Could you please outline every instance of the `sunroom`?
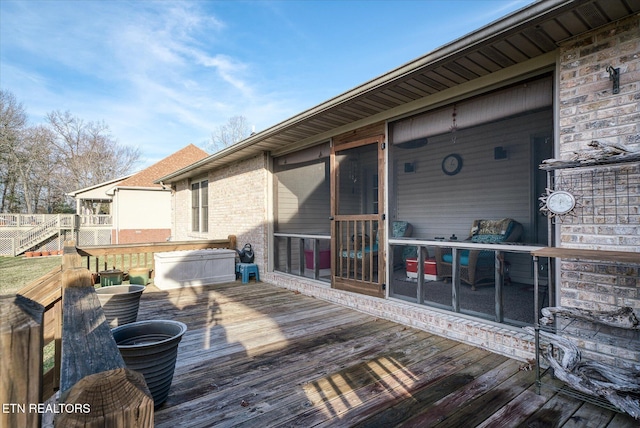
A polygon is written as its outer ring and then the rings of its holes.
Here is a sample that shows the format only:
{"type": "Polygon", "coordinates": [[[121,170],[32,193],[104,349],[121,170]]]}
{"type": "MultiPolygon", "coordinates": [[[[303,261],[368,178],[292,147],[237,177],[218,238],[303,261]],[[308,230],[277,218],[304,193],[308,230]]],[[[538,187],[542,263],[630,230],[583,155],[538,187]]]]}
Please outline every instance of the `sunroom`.
{"type": "MultiPolygon", "coordinates": [[[[274,270],[324,281],[336,288],[374,296],[406,301],[512,325],[531,325],[534,315],[534,270],[530,251],[532,246],[549,244],[547,218],[540,213],[538,199],[547,186],[545,173],[538,168],[542,160],[553,157],[553,88],[551,74],[544,74],[469,97],[450,100],[437,106],[334,138],[322,144],[277,157],[273,160],[274,194],[274,270]],[[421,270],[417,259],[424,261],[421,270]]],[[[549,303],[547,261],[539,264],[540,287],[539,304],[549,303]]]]}

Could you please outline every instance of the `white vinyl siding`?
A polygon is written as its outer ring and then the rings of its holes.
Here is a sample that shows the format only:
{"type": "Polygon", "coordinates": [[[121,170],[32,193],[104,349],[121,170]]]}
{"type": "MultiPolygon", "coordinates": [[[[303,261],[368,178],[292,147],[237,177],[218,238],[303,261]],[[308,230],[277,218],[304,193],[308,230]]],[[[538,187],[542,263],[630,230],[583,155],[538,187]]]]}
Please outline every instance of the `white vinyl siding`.
{"type": "Polygon", "coordinates": [[[511,217],[523,224],[526,230],[523,240],[530,241],[536,239],[528,234],[532,223],[532,204],[537,204],[537,196],[530,194],[533,173],[531,161],[530,146],[532,136],[545,132],[551,135],[552,113],[550,109],[544,111],[456,132],[456,143],[451,143],[451,134],[446,134],[429,138],[429,143],[423,148],[406,150],[394,148],[394,161],[395,178],[392,183],[396,201],[395,218],[412,222],[415,236],[429,237],[457,235],[461,239],[467,238],[473,220],[511,217]],[[452,153],[458,153],[463,158],[463,166],[458,174],[451,176],[445,174],[441,167],[444,157],[452,153]],[[508,154],[508,159],[494,160],[494,150],[496,146],[504,147],[508,154]],[[414,163],[416,172],[404,173],[404,163],[414,163]]]}
{"type": "MultiPolygon", "coordinates": [[[[471,128],[457,131],[454,144],[450,133],[430,137],[427,145],[419,149],[401,149],[393,146],[393,165],[394,177],[391,181],[390,193],[395,201],[394,219],[408,221],[413,225],[413,236],[428,238],[457,236],[460,241],[469,237],[471,223],[476,219],[497,219],[509,217],[523,224],[524,228],[523,242],[535,243],[537,239],[533,226],[537,216],[538,195],[532,194],[534,175],[539,172],[531,159],[531,144],[535,135],[552,135],[552,109],[546,110],[471,128]],[[458,174],[451,176],[445,174],[441,167],[443,159],[451,153],[458,153],[463,159],[463,166],[458,174]],[[494,147],[503,147],[507,152],[507,159],[494,160],[494,147]],[[404,163],[413,163],[416,172],[404,173],[404,163]]],[[[522,263],[512,260],[511,279],[529,282],[533,274],[522,263]]]]}

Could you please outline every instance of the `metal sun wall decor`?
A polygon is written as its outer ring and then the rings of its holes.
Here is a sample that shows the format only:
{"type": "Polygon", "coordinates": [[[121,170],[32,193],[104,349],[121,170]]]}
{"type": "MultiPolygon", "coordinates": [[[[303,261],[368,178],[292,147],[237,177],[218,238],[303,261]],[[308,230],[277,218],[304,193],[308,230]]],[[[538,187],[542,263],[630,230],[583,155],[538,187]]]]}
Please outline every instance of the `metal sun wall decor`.
{"type": "Polygon", "coordinates": [[[563,222],[565,216],[576,216],[575,212],[575,208],[581,206],[581,205],[573,191],[567,190],[557,190],[546,188],[544,194],[539,198],[540,204],[540,212],[544,215],[550,218],[555,218],[563,222]]]}

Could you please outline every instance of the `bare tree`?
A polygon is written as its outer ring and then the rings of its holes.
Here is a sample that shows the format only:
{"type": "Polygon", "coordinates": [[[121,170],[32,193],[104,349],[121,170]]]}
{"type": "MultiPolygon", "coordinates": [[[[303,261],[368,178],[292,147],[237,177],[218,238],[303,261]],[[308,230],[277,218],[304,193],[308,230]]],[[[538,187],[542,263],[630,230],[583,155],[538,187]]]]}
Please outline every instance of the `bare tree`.
{"type": "Polygon", "coordinates": [[[47,119],[56,137],[52,143],[60,156],[68,175],[67,185],[65,191],[86,187],[125,175],[129,172],[140,158],[140,153],[137,148],[119,145],[104,122],[85,122],[67,112],[54,111],[48,114],[47,119]]]}
{"type": "Polygon", "coordinates": [[[20,145],[21,137],[27,122],[27,118],[23,105],[17,101],[14,95],[10,92],[4,90],[0,90],[0,187],[1,191],[0,212],[14,212],[20,208],[20,199],[16,189],[18,185],[15,166],[15,153],[20,145]]]}
{"type": "Polygon", "coordinates": [[[47,186],[49,178],[57,164],[51,144],[54,136],[50,129],[42,125],[26,128],[22,134],[21,143],[12,153],[15,171],[22,188],[22,196],[27,213],[34,213],[38,211],[42,192],[47,186]]]}
{"type": "Polygon", "coordinates": [[[243,116],[232,116],[225,125],[221,125],[214,130],[211,136],[211,140],[207,147],[208,152],[214,153],[245,139],[251,135],[251,129],[247,119],[243,116]]]}
{"type": "Polygon", "coordinates": [[[104,122],[86,122],[66,112],[54,111],[47,116],[48,124],[28,127],[25,110],[12,93],[0,89],[0,212],[59,212],[67,207],[65,193],[122,176],[130,172],[140,156],[139,149],[119,145],[104,122]]]}

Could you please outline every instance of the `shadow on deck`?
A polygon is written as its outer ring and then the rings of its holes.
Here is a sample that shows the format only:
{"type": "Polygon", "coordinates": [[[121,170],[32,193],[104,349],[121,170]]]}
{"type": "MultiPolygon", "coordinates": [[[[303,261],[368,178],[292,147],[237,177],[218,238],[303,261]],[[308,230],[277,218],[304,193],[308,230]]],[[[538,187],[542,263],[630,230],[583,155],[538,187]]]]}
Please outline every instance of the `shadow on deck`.
{"type": "Polygon", "coordinates": [[[636,427],[638,422],[629,417],[543,389],[540,395],[536,394],[535,375],[530,365],[476,348],[270,285],[252,281],[248,284],[233,283],[166,291],[149,286],[143,295],[138,320],[171,319],[185,322],[189,328],[180,345],[175,375],[168,400],[155,412],[156,427],[267,427],[274,426],[387,427],[391,426],[416,427],[502,426],[557,427],[561,426],[636,427]]]}

